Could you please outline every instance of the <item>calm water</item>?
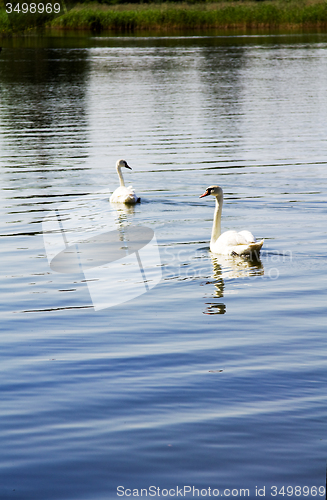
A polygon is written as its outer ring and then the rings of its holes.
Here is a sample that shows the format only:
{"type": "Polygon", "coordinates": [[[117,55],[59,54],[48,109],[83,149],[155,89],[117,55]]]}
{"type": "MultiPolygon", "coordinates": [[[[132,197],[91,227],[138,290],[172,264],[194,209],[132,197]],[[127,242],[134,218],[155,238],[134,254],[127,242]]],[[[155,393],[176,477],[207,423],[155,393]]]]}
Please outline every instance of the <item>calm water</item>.
{"type": "Polygon", "coordinates": [[[176,488],[195,487],[194,496],[241,496],[240,488],[249,490],[249,498],[256,498],[256,487],[269,498],[289,485],[308,498],[326,498],[323,492],[303,488],[325,486],[327,449],[326,225],[327,177],[327,35],[161,38],[32,38],[4,41],[0,61],[1,219],[1,462],[0,500],[113,500],[123,491],[156,497],[176,494],[176,488]],[[56,207],[67,222],[75,209],[82,209],[67,237],[83,229],[102,228],[113,215],[122,234],[129,226],[150,228],[156,236],[160,253],[160,283],[149,291],[128,301],[128,288],[120,294],[121,304],[95,310],[87,280],[82,273],[57,273],[50,268],[44,245],[41,221],[56,207]],[[213,198],[198,199],[208,185],[219,184],[225,189],[222,229],[248,229],[265,241],[260,262],[256,263],[210,255],[209,244],[214,206],[213,198]],[[133,185],[143,202],[133,209],[110,212],[109,195],[119,184],[114,164],[118,158],[125,158],[134,170],[125,172],[125,180],[133,185]]]}

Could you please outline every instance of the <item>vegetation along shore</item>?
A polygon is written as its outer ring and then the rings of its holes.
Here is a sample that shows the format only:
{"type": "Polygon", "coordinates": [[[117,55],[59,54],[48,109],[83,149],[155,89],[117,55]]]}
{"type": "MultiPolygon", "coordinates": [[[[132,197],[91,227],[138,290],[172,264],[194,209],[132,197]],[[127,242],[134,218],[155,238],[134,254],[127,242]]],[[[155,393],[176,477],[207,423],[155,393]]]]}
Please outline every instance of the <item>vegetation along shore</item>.
{"type": "MultiPolygon", "coordinates": [[[[6,13],[6,1],[0,2],[0,33],[3,34],[26,30],[40,26],[70,30],[90,30],[98,32],[107,30],[117,33],[144,31],[166,31],[174,29],[186,29],[190,30],[220,28],[225,29],[248,28],[273,28],[312,27],[327,28],[327,0],[295,0],[229,1],[203,2],[189,3],[173,2],[149,3],[109,3],[117,0],[107,0],[107,3],[83,3],[67,5],[60,1],[60,14],[53,12],[25,12],[21,11],[22,2],[16,12],[6,13]]],[[[16,0],[12,5],[17,5],[16,0]]],[[[56,0],[52,0],[54,6],[56,0]]],[[[29,1],[26,5],[32,5],[29,1]]]]}

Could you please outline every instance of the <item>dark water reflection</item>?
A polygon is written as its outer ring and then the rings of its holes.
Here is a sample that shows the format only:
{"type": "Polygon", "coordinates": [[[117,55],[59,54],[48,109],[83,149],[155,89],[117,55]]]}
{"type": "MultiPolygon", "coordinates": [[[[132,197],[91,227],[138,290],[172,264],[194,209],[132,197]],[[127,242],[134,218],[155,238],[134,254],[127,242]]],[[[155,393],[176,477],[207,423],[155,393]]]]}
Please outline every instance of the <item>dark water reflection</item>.
{"type": "Polygon", "coordinates": [[[62,121],[61,126],[67,125],[72,126],[77,122],[82,124],[85,119],[85,102],[86,82],[88,70],[88,56],[85,50],[72,50],[68,54],[57,49],[44,49],[32,50],[4,50],[1,59],[1,76],[2,118],[7,126],[16,131],[25,130],[27,139],[34,130],[33,140],[47,130],[51,130],[58,122],[58,117],[62,121]]]}
{"type": "Polygon", "coordinates": [[[21,181],[28,176],[27,189],[34,180],[34,197],[39,194],[41,198],[51,195],[45,189],[52,186],[54,173],[60,169],[57,158],[62,156],[65,171],[70,170],[72,158],[79,161],[78,168],[83,168],[83,161],[86,155],[85,146],[88,142],[88,122],[86,108],[86,87],[89,68],[88,63],[88,55],[86,50],[77,50],[63,51],[59,49],[40,49],[4,49],[1,58],[1,81],[0,86],[2,134],[3,134],[2,151],[9,169],[15,174],[7,179],[16,185],[18,173],[21,181]]]}

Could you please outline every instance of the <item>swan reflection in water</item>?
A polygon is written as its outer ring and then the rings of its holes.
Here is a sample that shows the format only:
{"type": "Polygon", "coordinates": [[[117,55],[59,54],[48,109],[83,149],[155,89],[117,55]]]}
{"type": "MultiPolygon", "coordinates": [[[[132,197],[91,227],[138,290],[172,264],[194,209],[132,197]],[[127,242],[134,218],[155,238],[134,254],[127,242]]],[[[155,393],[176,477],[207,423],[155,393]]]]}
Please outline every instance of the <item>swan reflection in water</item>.
{"type": "MultiPolygon", "coordinates": [[[[210,253],[213,266],[213,280],[205,282],[204,284],[212,284],[216,287],[212,298],[221,298],[224,296],[225,280],[228,280],[255,276],[264,275],[264,266],[259,258],[253,260],[236,256],[233,257],[215,254],[210,253]]],[[[203,313],[208,315],[219,314],[226,314],[226,305],[222,302],[206,302],[207,307],[203,313]]]]}
{"type": "Polygon", "coordinates": [[[132,223],[135,214],[135,210],[134,205],[121,203],[114,203],[112,205],[116,213],[115,221],[116,223],[119,236],[119,239],[122,243],[122,248],[127,251],[127,247],[128,235],[127,237],[128,228],[132,223]]]}
{"type": "Polygon", "coordinates": [[[124,228],[130,224],[132,219],[135,214],[135,209],[134,205],[130,205],[121,203],[114,203],[114,208],[116,212],[116,222],[118,226],[118,230],[121,234],[122,233],[124,228]]]}

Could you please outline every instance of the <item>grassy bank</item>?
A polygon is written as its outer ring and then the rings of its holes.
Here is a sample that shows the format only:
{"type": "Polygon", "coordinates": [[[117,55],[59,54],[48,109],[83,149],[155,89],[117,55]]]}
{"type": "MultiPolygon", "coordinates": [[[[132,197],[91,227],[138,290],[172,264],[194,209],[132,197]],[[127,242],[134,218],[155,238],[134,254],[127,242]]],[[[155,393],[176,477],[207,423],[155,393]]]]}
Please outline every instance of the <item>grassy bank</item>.
{"type": "Polygon", "coordinates": [[[327,2],[310,2],[302,3],[298,1],[294,2],[278,1],[271,0],[262,2],[233,2],[225,3],[177,4],[166,3],[160,4],[145,4],[137,5],[104,7],[95,5],[91,6],[76,7],[64,15],[52,21],[52,26],[74,29],[81,29],[127,31],[165,29],[179,28],[184,29],[214,28],[241,28],[272,27],[298,25],[306,25],[327,26],[327,2]]]}
{"type": "MultiPolygon", "coordinates": [[[[193,4],[169,3],[107,5],[101,4],[85,4],[77,5],[66,13],[48,23],[49,26],[64,29],[83,29],[96,31],[109,30],[116,32],[130,32],[146,30],[192,29],[217,28],[271,28],[308,26],[313,27],[327,27],[327,0],[266,0],[261,2],[255,1],[231,1],[193,4]]],[[[0,15],[0,30],[10,30],[10,23],[6,17],[0,15]]]]}

